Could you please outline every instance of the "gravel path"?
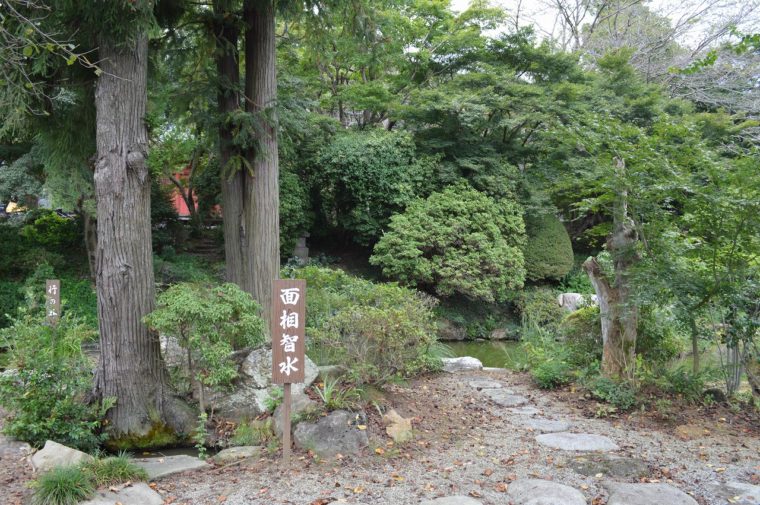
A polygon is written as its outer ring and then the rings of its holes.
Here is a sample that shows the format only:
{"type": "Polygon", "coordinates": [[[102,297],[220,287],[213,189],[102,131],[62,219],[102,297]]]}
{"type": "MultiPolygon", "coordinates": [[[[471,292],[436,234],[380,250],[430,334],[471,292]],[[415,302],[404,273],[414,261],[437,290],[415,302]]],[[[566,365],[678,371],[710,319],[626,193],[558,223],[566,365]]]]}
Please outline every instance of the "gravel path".
{"type": "MultiPolygon", "coordinates": [[[[639,477],[614,478],[620,482],[666,482],[694,497],[700,505],[728,504],[716,486],[729,480],[757,484],[760,477],[760,440],[755,436],[719,428],[684,441],[673,432],[658,430],[639,430],[626,421],[584,418],[574,407],[533,387],[523,374],[478,372],[432,376],[415,381],[409,388],[392,388],[386,400],[404,416],[415,418],[416,439],[402,447],[390,446],[379,424],[370,423],[371,447],[363,457],[320,460],[298,452],[289,465],[271,457],[230,467],[172,476],[158,482],[158,488],[168,503],[249,505],[254,504],[324,505],[330,503],[418,505],[421,501],[442,496],[469,495],[485,505],[508,505],[506,492],[511,481],[526,478],[548,479],[580,490],[590,505],[603,505],[609,497],[603,483],[611,478],[601,473],[584,475],[572,469],[589,465],[600,453],[586,453],[549,448],[535,441],[542,424],[535,420],[559,420],[570,424],[569,432],[606,436],[620,448],[607,454],[623,457],[624,469],[639,463],[639,477]],[[502,394],[524,397],[528,402],[505,400],[502,394]],[[502,393],[493,395],[494,381],[500,383],[502,393]],[[521,404],[516,408],[503,405],[513,403],[521,404]]],[[[547,425],[564,427],[560,422],[547,425]]]]}

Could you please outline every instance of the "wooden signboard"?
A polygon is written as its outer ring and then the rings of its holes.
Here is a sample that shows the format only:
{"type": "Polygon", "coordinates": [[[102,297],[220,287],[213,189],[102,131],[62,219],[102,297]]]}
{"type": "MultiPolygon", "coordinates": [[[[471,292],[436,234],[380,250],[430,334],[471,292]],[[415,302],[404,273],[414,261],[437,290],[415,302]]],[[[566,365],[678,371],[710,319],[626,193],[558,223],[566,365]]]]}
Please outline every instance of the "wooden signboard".
{"type": "Polygon", "coordinates": [[[271,327],[272,349],[272,383],[277,384],[283,384],[284,389],[282,414],[283,418],[283,457],[288,460],[290,453],[290,427],[291,383],[303,383],[305,379],[305,308],[306,280],[278,279],[273,282],[271,327]]]}
{"type": "Polygon", "coordinates": [[[46,315],[48,322],[52,325],[56,325],[60,319],[61,313],[60,290],[60,280],[46,280],[46,315]]]}

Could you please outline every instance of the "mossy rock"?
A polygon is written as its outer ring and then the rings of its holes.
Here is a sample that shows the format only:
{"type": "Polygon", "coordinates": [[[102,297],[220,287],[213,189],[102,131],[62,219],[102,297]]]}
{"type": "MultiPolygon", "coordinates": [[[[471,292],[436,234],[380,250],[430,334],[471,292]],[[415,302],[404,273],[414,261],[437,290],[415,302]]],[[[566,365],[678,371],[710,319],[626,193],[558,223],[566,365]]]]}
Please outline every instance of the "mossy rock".
{"type": "Polygon", "coordinates": [[[189,441],[186,436],[179,434],[173,429],[162,423],[154,423],[146,434],[123,434],[117,437],[107,439],[104,444],[107,450],[115,452],[133,450],[155,449],[171,447],[185,444],[189,441]]]}

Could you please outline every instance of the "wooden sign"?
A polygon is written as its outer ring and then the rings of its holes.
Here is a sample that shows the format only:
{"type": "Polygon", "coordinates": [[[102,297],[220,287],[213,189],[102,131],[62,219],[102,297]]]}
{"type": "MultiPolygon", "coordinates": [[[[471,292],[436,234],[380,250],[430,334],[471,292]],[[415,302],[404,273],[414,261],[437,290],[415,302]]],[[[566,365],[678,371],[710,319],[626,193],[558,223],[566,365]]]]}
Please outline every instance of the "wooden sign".
{"type": "Polygon", "coordinates": [[[272,383],[279,384],[300,383],[305,381],[304,365],[305,357],[305,298],[306,284],[304,280],[280,279],[274,281],[271,326],[273,360],[272,383]]]}
{"type": "Polygon", "coordinates": [[[61,313],[60,290],[60,280],[46,280],[46,316],[49,323],[53,325],[57,324],[60,318],[61,313]]]}

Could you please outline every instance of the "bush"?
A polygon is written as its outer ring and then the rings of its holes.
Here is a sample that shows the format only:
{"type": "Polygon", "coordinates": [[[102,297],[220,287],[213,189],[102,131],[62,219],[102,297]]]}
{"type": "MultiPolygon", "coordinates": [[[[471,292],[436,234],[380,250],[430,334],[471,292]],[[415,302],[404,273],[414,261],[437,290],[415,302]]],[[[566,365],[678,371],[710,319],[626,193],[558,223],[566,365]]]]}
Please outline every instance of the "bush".
{"type": "Polygon", "coordinates": [[[310,209],[310,196],[307,188],[295,173],[283,169],[280,173],[280,246],[281,256],[288,258],[292,255],[297,239],[310,229],[313,221],[313,215],[310,209]]]}
{"type": "Polygon", "coordinates": [[[559,280],[569,273],[573,266],[574,260],[572,245],[570,237],[561,221],[554,214],[546,214],[525,218],[525,224],[527,236],[527,241],[524,251],[526,278],[532,281],[536,281],[546,279],[559,280]]]}
{"type": "Polygon", "coordinates": [[[542,287],[535,287],[526,289],[520,293],[516,300],[516,305],[522,320],[523,326],[538,326],[552,333],[556,333],[560,323],[565,315],[565,311],[558,305],[556,292],[548,288],[542,287]]]}
{"type": "Polygon", "coordinates": [[[659,386],[668,393],[679,395],[689,402],[696,403],[702,400],[704,391],[706,386],[707,372],[703,371],[696,374],[682,366],[671,370],[664,370],[661,375],[658,381],[659,386]]]}
{"type": "Polygon", "coordinates": [[[12,320],[16,313],[17,308],[22,304],[23,297],[21,291],[22,286],[20,283],[12,281],[0,281],[0,328],[4,328],[11,324],[12,320]]]}
{"type": "Polygon", "coordinates": [[[604,377],[594,377],[584,384],[594,397],[613,405],[622,411],[628,410],[635,406],[637,402],[636,395],[636,390],[629,384],[625,382],[617,382],[604,377]]]}
{"type": "Polygon", "coordinates": [[[525,238],[520,206],[515,202],[507,200],[496,201],[472,188],[465,183],[460,183],[409,205],[405,212],[394,216],[388,230],[376,245],[370,263],[382,267],[383,274],[404,284],[427,288],[444,297],[462,295],[470,299],[490,302],[506,300],[511,291],[522,287],[525,274],[522,250],[525,238]]]}
{"type": "Polygon", "coordinates": [[[34,245],[40,246],[50,251],[63,252],[67,251],[75,247],[81,247],[83,243],[83,233],[79,221],[71,218],[65,218],[52,211],[36,211],[40,215],[35,218],[26,220],[31,222],[22,228],[21,235],[28,240],[34,245]]]}
{"type": "Polygon", "coordinates": [[[124,453],[117,456],[91,460],[80,465],[83,471],[88,474],[93,482],[97,487],[114,485],[125,482],[132,481],[144,481],[148,480],[148,476],[145,470],[134,464],[124,453]]]}
{"type": "Polygon", "coordinates": [[[305,279],[308,287],[306,332],[311,337],[310,352],[318,351],[328,355],[332,364],[340,365],[346,370],[349,379],[358,384],[379,384],[396,377],[407,377],[423,371],[440,367],[440,359],[436,357],[436,342],[432,309],[435,301],[429,297],[394,284],[379,284],[353,277],[341,271],[311,266],[285,271],[282,276],[305,279]]]}
{"type": "Polygon", "coordinates": [[[531,369],[531,376],[539,387],[543,389],[553,389],[571,383],[572,379],[570,367],[566,362],[562,361],[550,360],[542,363],[531,369]]]}
{"type": "Polygon", "coordinates": [[[559,325],[559,333],[569,351],[569,362],[575,366],[583,367],[601,360],[603,347],[599,306],[587,306],[566,315],[559,325]]]}
{"type": "Polygon", "coordinates": [[[216,279],[212,267],[206,262],[194,256],[187,254],[181,254],[177,255],[165,254],[174,249],[165,246],[164,253],[160,256],[153,255],[153,265],[156,283],[163,286],[185,282],[196,283],[213,283],[216,279]]]}
{"type": "Polygon", "coordinates": [[[683,349],[688,337],[680,326],[675,317],[668,309],[659,308],[643,307],[640,312],[636,348],[637,355],[641,356],[646,363],[657,365],[665,364],[676,358],[683,349]]]}
{"type": "Polygon", "coordinates": [[[203,386],[216,387],[229,385],[237,375],[237,368],[230,358],[233,350],[258,345],[264,341],[264,324],[259,315],[260,307],[250,295],[232,283],[214,287],[190,283],[181,283],[171,287],[157,297],[157,308],[143,319],[147,325],[161,333],[176,337],[180,345],[189,351],[191,359],[188,365],[191,380],[197,381],[201,387],[201,406],[205,408],[203,386]]]}
{"type": "Polygon", "coordinates": [[[30,316],[15,321],[13,326],[0,331],[0,340],[9,350],[9,370],[0,375],[0,403],[11,413],[4,426],[4,433],[40,448],[47,439],[84,450],[94,450],[103,439],[99,433],[101,426],[100,421],[107,410],[113,403],[107,400],[103,406],[85,403],[85,399],[92,389],[92,365],[82,352],[81,345],[83,341],[92,338],[94,330],[71,317],[64,314],[57,327],[53,328],[30,316]]]}
{"type": "Polygon", "coordinates": [[[34,484],[34,493],[32,501],[32,505],[75,505],[91,497],[95,491],[95,487],[89,474],[76,466],[68,466],[55,468],[41,475],[34,484]]]}

